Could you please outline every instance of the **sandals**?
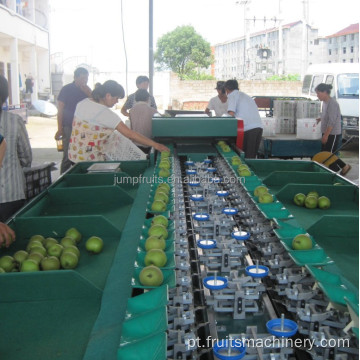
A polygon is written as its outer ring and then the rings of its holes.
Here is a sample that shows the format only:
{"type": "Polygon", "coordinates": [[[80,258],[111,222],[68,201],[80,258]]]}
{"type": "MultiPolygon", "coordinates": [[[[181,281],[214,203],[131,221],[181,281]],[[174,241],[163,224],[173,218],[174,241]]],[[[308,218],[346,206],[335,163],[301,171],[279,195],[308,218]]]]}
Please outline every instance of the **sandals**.
{"type": "Polygon", "coordinates": [[[345,176],[351,169],[352,168],[351,165],[348,164],[344,166],[340,174],[343,176],[345,176]]]}

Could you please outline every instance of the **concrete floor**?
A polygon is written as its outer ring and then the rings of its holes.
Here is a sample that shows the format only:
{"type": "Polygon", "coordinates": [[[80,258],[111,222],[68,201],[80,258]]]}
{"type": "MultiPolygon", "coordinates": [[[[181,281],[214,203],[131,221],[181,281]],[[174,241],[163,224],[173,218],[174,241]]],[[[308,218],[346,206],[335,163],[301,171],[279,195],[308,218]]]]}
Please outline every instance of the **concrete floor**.
{"type": "MultiPolygon", "coordinates": [[[[61,175],[59,170],[63,152],[58,152],[56,146],[56,141],[54,140],[54,136],[57,130],[57,122],[56,118],[50,118],[34,116],[30,116],[28,120],[27,129],[29,135],[33,153],[33,166],[41,165],[45,163],[54,162],[57,169],[52,171],[52,181],[54,181],[61,175]]],[[[359,143],[349,143],[341,153],[340,157],[345,161],[353,167],[345,177],[358,185],[359,183],[359,143]]]]}

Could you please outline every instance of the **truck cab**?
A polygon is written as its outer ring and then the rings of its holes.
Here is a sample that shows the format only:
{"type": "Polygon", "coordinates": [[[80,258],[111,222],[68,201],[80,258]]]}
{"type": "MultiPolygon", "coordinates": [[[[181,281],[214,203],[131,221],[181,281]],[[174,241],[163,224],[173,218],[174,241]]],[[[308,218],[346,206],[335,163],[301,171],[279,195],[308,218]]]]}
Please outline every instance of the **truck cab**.
{"type": "Polygon", "coordinates": [[[337,101],[339,104],[342,117],[342,135],[344,140],[352,136],[359,137],[359,64],[351,63],[326,63],[322,64],[311,65],[308,69],[304,77],[302,91],[303,95],[315,100],[317,99],[315,89],[318,84],[322,83],[331,84],[333,87],[331,94],[337,101]]]}

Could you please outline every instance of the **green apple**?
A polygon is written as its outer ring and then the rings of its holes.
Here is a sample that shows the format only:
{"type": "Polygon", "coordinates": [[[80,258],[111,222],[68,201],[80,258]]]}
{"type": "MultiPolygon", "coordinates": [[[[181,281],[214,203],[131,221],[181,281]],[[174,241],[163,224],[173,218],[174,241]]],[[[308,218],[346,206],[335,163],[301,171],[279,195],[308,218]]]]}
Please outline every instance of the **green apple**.
{"type": "Polygon", "coordinates": [[[311,247],[313,247],[311,238],[308,235],[304,234],[299,234],[293,239],[292,244],[292,248],[295,250],[308,250],[313,248],[311,247]]]}
{"type": "Polygon", "coordinates": [[[166,244],[166,242],[164,238],[162,237],[151,236],[147,238],[145,242],[145,250],[148,251],[152,249],[158,249],[165,250],[166,244]]]}
{"type": "Polygon", "coordinates": [[[162,169],[170,169],[171,165],[169,161],[163,160],[159,163],[158,167],[162,169]]]}
{"type": "Polygon", "coordinates": [[[40,235],[32,235],[34,236],[30,236],[32,237],[30,238],[28,243],[30,243],[34,241],[38,241],[42,243],[43,244],[45,240],[44,236],[40,235]]]}
{"type": "Polygon", "coordinates": [[[69,237],[74,239],[76,243],[79,243],[81,241],[82,237],[81,233],[75,228],[74,227],[69,229],[68,229],[65,234],[65,237],[69,237]]]}
{"type": "Polygon", "coordinates": [[[321,209],[326,209],[330,208],[331,204],[331,202],[329,198],[324,196],[322,196],[318,198],[318,207],[321,209]]]}
{"type": "Polygon", "coordinates": [[[45,271],[52,270],[56,270],[60,269],[60,261],[57,257],[51,256],[50,257],[46,257],[41,260],[41,269],[45,271]]]}
{"type": "Polygon", "coordinates": [[[76,241],[71,237],[66,236],[61,239],[60,243],[63,247],[72,246],[76,246],[76,241]]]}
{"type": "Polygon", "coordinates": [[[18,264],[20,264],[28,257],[29,253],[23,250],[20,250],[16,252],[13,256],[13,257],[18,264]]]}
{"type": "Polygon", "coordinates": [[[167,158],[170,157],[171,153],[168,151],[162,151],[160,155],[161,159],[167,158]]]}
{"type": "Polygon", "coordinates": [[[88,251],[94,253],[92,254],[96,254],[100,253],[103,250],[104,244],[103,240],[99,237],[95,236],[91,236],[86,242],[85,246],[87,250],[88,251]]]}
{"type": "Polygon", "coordinates": [[[319,196],[318,192],[314,191],[312,191],[308,193],[307,196],[316,196],[314,197],[319,198],[319,196]]]}
{"type": "Polygon", "coordinates": [[[264,186],[260,186],[262,185],[258,186],[257,186],[254,191],[254,196],[259,196],[268,192],[268,188],[267,188],[264,186]]]}
{"type": "Polygon", "coordinates": [[[272,203],[274,200],[273,195],[272,195],[268,193],[264,193],[259,196],[259,203],[272,203]]]}
{"type": "Polygon", "coordinates": [[[41,242],[37,240],[34,240],[32,241],[27,244],[26,251],[29,252],[31,251],[32,247],[43,247],[43,246],[42,242],[41,242]]]}
{"type": "Polygon", "coordinates": [[[238,169],[238,171],[244,170],[245,169],[249,169],[247,165],[246,164],[243,164],[239,165],[237,169],[238,169]]]}
{"type": "Polygon", "coordinates": [[[231,148],[229,146],[225,146],[222,148],[223,152],[227,153],[231,151],[231,148]]]}
{"type": "Polygon", "coordinates": [[[80,250],[75,246],[68,246],[64,248],[62,254],[69,252],[74,253],[79,259],[80,255],[80,250]]]}
{"type": "Polygon", "coordinates": [[[293,201],[297,206],[304,206],[306,197],[306,195],[302,193],[299,193],[294,196],[293,201]]]}
{"type": "Polygon", "coordinates": [[[56,244],[58,244],[58,241],[54,238],[48,237],[50,238],[46,238],[44,242],[44,245],[47,250],[53,245],[56,244]]]}
{"type": "Polygon", "coordinates": [[[220,142],[219,140],[217,144],[220,146],[225,145],[226,145],[226,142],[222,140],[220,140],[220,142]]]}
{"type": "Polygon", "coordinates": [[[163,202],[167,204],[169,202],[169,198],[167,194],[163,192],[159,191],[157,192],[156,192],[154,196],[154,200],[160,200],[165,201],[163,202]]]}
{"type": "Polygon", "coordinates": [[[29,272],[38,271],[40,270],[38,262],[32,259],[27,259],[22,262],[20,269],[21,272],[29,272]]]}
{"type": "Polygon", "coordinates": [[[7,272],[11,272],[14,268],[16,264],[15,263],[15,259],[11,256],[7,255],[0,257],[0,267],[4,269],[7,272]]]}
{"type": "Polygon", "coordinates": [[[156,224],[154,225],[153,225],[149,228],[148,233],[149,236],[164,237],[162,238],[167,239],[168,235],[168,231],[167,231],[166,227],[160,224],[156,224]]]}
{"type": "Polygon", "coordinates": [[[6,273],[6,272],[1,266],[0,268],[0,275],[2,273],[6,273]]]}
{"type": "Polygon", "coordinates": [[[163,282],[164,278],[162,272],[158,267],[151,265],[142,269],[139,276],[139,280],[142,285],[147,286],[160,286],[163,282]]]}
{"type": "Polygon", "coordinates": [[[311,196],[306,196],[305,203],[305,207],[309,209],[313,209],[317,207],[318,198],[314,196],[310,195],[311,196]]]}
{"type": "Polygon", "coordinates": [[[170,176],[170,171],[167,169],[165,169],[161,168],[159,172],[159,176],[162,177],[166,178],[170,176]]]}
{"type": "Polygon", "coordinates": [[[58,257],[58,258],[60,257],[62,252],[64,248],[62,245],[58,244],[53,244],[55,245],[50,246],[47,251],[48,255],[58,257]]]}
{"type": "Polygon", "coordinates": [[[232,165],[236,166],[237,165],[241,165],[242,163],[241,159],[238,157],[233,157],[231,161],[232,165]]]}
{"type": "Polygon", "coordinates": [[[240,171],[239,174],[242,178],[243,177],[251,176],[251,174],[250,170],[246,169],[244,169],[240,171]]]}
{"type": "Polygon", "coordinates": [[[78,264],[78,257],[74,254],[69,252],[67,253],[63,253],[60,258],[60,263],[62,268],[67,269],[75,269],[78,264]]]}
{"type": "Polygon", "coordinates": [[[44,256],[48,255],[47,254],[47,250],[42,246],[35,246],[30,249],[30,254],[35,253],[39,253],[43,255],[44,256]]]}
{"type": "Polygon", "coordinates": [[[165,183],[162,183],[157,186],[156,191],[161,191],[167,193],[165,194],[169,194],[169,193],[171,189],[169,184],[165,183]]]}
{"type": "Polygon", "coordinates": [[[166,211],[166,204],[161,200],[156,200],[152,203],[151,208],[151,210],[155,212],[162,212],[166,211]]]}
{"type": "Polygon", "coordinates": [[[146,254],[144,260],[144,262],[146,266],[153,265],[158,267],[162,267],[166,265],[167,261],[167,257],[164,251],[160,249],[150,249],[146,254]]]}
{"type": "Polygon", "coordinates": [[[155,225],[159,224],[165,226],[163,227],[167,227],[168,225],[168,220],[165,216],[161,215],[156,215],[158,216],[155,216],[152,220],[151,224],[154,225],[155,225]]]}
{"type": "Polygon", "coordinates": [[[34,252],[30,254],[28,254],[30,255],[26,258],[29,259],[33,260],[36,261],[39,265],[41,261],[44,257],[44,255],[40,253],[36,252],[34,252]]]}

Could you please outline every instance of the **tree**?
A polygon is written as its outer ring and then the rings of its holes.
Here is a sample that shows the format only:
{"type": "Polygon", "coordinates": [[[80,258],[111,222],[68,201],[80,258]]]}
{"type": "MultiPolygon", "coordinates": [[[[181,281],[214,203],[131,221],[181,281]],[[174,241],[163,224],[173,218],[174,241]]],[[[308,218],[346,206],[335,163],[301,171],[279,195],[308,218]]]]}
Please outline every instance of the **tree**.
{"type": "Polygon", "coordinates": [[[180,79],[184,79],[187,76],[191,76],[197,68],[198,72],[202,68],[207,68],[213,61],[210,44],[198,34],[192,26],[179,26],[174,30],[163,35],[157,42],[157,50],[154,57],[159,69],[170,69],[179,75],[180,79]]]}

